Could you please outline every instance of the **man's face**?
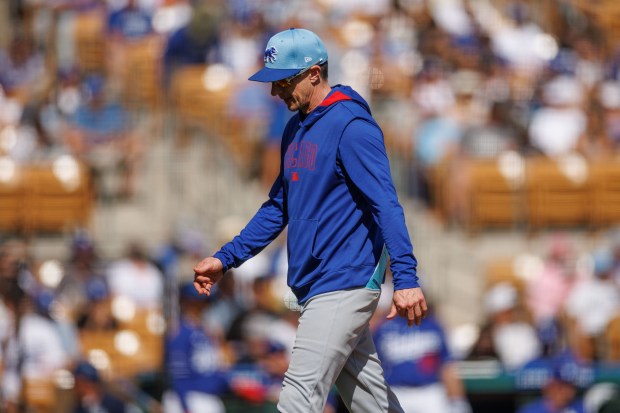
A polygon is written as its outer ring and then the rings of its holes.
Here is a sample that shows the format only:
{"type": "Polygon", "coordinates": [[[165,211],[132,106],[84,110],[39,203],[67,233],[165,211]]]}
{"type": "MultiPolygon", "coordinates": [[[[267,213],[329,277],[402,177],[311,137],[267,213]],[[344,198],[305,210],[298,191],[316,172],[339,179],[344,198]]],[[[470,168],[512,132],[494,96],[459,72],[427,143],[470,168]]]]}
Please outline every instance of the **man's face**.
{"type": "Polygon", "coordinates": [[[309,80],[309,75],[310,71],[306,71],[286,82],[280,81],[276,82],[272,82],[271,92],[272,96],[277,96],[284,101],[290,111],[299,111],[303,113],[307,113],[310,102],[313,86],[309,80]]]}

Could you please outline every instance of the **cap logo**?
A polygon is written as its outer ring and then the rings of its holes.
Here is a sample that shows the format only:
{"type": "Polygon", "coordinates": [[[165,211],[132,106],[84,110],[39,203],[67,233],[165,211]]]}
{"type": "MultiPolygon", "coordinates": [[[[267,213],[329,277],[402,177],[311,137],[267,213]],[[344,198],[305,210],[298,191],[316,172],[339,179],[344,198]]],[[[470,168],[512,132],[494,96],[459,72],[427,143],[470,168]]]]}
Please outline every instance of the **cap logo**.
{"type": "Polygon", "coordinates": [[[272,47],[266,49],[264,55],[264,62],[267,63],[274,63],[276,60],[276,56],[278,52],[276,48],[272,46],[272,47]]]}
{"type": "Polygon", "coordinates": [[[304,60],[306,63],[311,61],[313,59],[310,57],[304,57],[304,60]]]}

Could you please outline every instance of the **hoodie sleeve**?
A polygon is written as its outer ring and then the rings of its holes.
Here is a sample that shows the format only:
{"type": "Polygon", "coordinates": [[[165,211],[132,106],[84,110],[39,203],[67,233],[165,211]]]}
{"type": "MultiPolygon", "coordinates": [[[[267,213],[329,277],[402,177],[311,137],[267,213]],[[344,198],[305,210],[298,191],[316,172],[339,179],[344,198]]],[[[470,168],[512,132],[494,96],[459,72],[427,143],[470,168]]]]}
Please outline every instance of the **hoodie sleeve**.
{"type": "Polygon", "coordinates": [[[273,186],[269,194],[269,200],[264,203],[242,231],[231,241],[223,246],[214,256],[220,260],[224,266],[224,271],[232,267],[237,267],[260,252],[276,238],[287,225],[287,218],[284,213],[283,200],[283,187],[280,175],[273,186]]]}
{"type": "Polygon", "coordinates": [[[379,227],[390,256],[390,266],[393,276],[395,290],[419,287],[417,273],[417,263],[407,230],[403,210],[398,200],[391,176],[389,163],[386,152],[382,133],[378,126],[366,120],[358,118],[354,120],[345,128],[338,148],[340,161],[346,174],[363,195],[379,227]]]}

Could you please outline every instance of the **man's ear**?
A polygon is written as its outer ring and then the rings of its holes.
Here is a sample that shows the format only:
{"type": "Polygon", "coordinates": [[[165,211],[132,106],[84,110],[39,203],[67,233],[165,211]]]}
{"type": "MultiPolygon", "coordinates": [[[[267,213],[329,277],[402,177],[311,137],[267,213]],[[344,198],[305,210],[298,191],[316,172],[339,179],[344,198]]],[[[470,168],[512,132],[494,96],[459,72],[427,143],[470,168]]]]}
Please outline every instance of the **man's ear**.
{"type": "Polygon", "coordinates": [[[319,83],[321,70],[320,66],[316,65],[314,65],[314,66],[310,68],[309,73],[310,73],[309,77],[311,82],[315,85],[319,83]]]}

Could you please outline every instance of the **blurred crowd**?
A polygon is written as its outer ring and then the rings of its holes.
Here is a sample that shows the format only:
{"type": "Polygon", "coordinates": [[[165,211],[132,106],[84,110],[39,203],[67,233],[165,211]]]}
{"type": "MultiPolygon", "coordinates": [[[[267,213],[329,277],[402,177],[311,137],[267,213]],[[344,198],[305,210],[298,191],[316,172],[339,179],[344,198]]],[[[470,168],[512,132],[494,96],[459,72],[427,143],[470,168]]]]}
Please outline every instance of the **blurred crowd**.
{"type": "Polygon", "coordinates": [[[382,125],[400,184],[409,195],[444,210],[447,220],[462,224],[468,215],[469,162],[497,159],[508,153],[524,157],[540,156],[552,159],[578,158],[587,163],[614,158],[619,140],[620,101],[618,35],[603,16],[614,16],[613,2],[601,2],[598,8],[587,7],[582,1],[472,0],[292,1],[280,1],[98,0],[10,1],[11,32],[0,57],[0,124],[3,128],[0,150],[14,162],[40,160],[68,153],[91,166],[100,194],[130,198],[135,191],[135,173],[152,137],[163,134],[167,114],[185,117],[176,90],[186,66],[208,68],[193,86],[195,90],[226,91],[223,113],[204,128],[217,134],[234,128],[242,141],[232,152],[251,151],[243,160],[248,174],[269,186],[276,172],[279,132],[288,117],[286,110],[269,96],[265,88],[245,80],[262,62],[260,51],[268,37],[283,27],[304,26],[321,33],[330,52],[330,82],[351,84],[367,98],[382,125]]]}
{"type": "MultiPolygon", "coordinates": [[[[278,171],[280,133],[290,113],[270,96],[267,88],[245,80],[262,62],[262,48],[271,35],[287,27],[306,27],[320,34],[329,52],[331,84],[348,83],[366,98],[383,129],[397,185],[403,189],[401,196],[419,200],[424,207],[444,209],[449,222],[464,223],[468,213],[469,163],[475,160],[496,160],[505,156],[583,159],[588,164],[617,159],[620,136],[620,39],[600,15],[617,11],[610,0],[595,10],[576,0],[340,0],[287,1],[281,0],[10,0],[6,3],[8,34],[0,46],[0,183],[10,179],[13,168],[51,162],[66,154],[87,166],[93,179],[96,202],[131,201],[139,187],[137,173],[151,143],[185,120],[176,92],[187,67],[200,67],[199,83],[189,85],[196,93],[226,91],[221,116],[206,117],[205,133],[218,134],[234,125],[244,147],[252,148],[241,166],[247,176],[269,187],[278,171]]],[[[212,299],[196,296],[187,270],[212,247],[199,232],[183,230],[167,244],[149,248],[138,238],[127,246],[123,258],[98,255],[96,236],[83,227],[67,235],[69,256],[47,261],[31,255],[27,242],[17,237],[3,237],[0,247],[0,364],[2,368],[1,411],[50,411],[44,396],[29,389],[37,383],[53,382],[54,388],[73,390],[67,411],[138,411],[193,412],[208,404],[210,413],[273,406],[290,353],[298,313],[287,308],[286,255],[282,241],[227,275],[212,299]],[[143,364],[131,365],[138,353],[145,356],[143,364]]],[[[566,408],[591,413],[613,411],[618,390],[595,374],[598,367],[620,362],[620,240],[613,234],[590,251],[580,251],[561,233],[547,241],[548,253],[508,267],[483,291],[485,316],[478,326],[449,332],[437,313],[418,330],[376,320],[375,337],[387,376],[411,411],[464,412],[485,410],[468,395],[457,362],[492,361],[522,382],[525,395],[534,388],[556,410],[526,410],[522,412],[559,411],[566,408]],[[532,381],[524,372],[538,372],[532,381]]],[[[342,411],[335,394],[325,412],[342,411]]],[[[525,401],[520,399],[506,408],[515,410],[525,401]]]]}

